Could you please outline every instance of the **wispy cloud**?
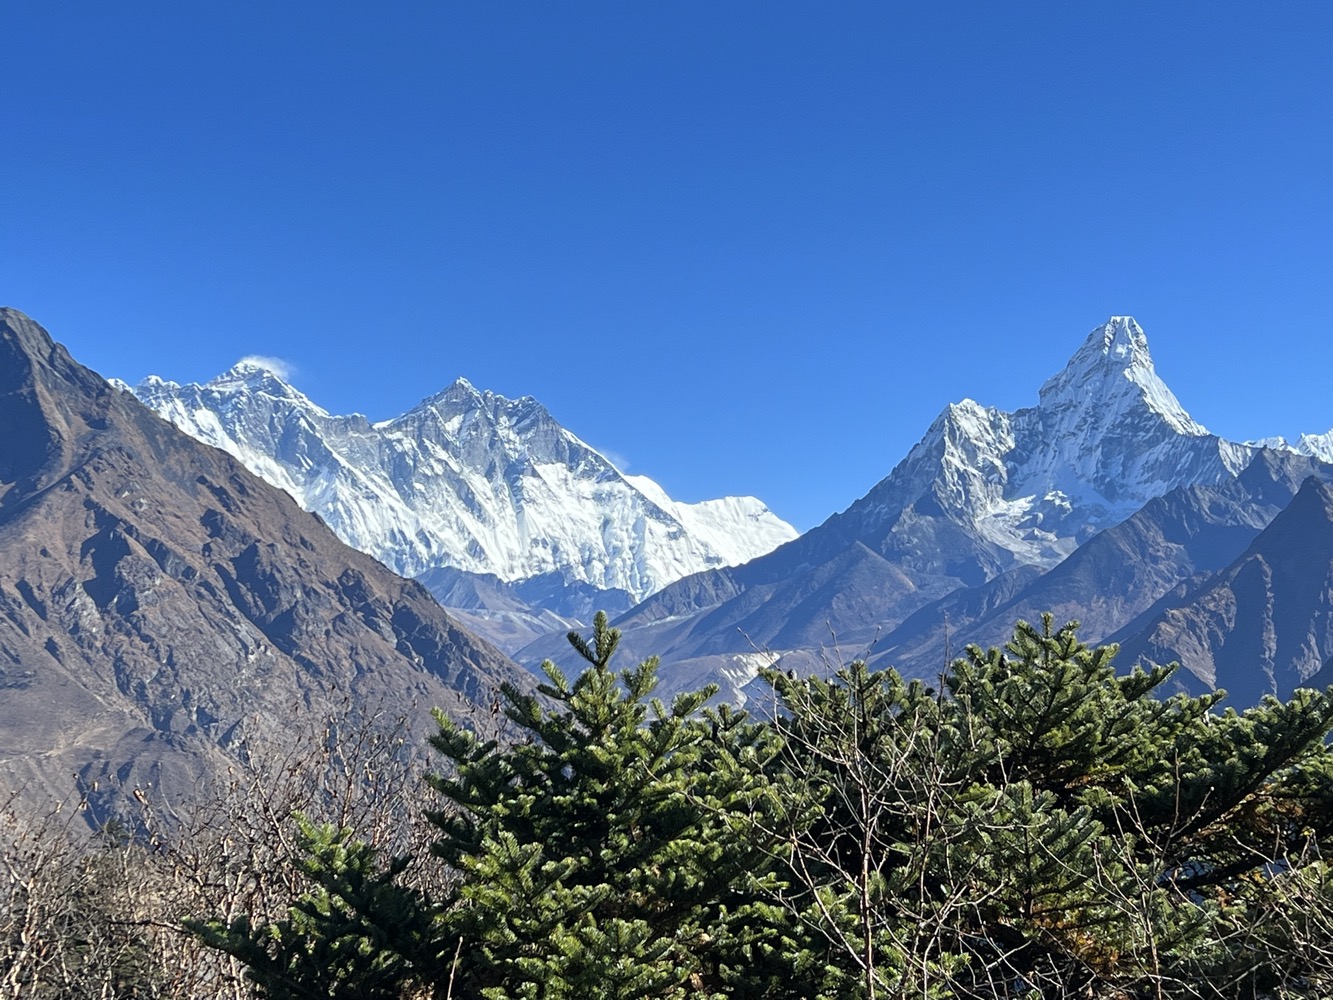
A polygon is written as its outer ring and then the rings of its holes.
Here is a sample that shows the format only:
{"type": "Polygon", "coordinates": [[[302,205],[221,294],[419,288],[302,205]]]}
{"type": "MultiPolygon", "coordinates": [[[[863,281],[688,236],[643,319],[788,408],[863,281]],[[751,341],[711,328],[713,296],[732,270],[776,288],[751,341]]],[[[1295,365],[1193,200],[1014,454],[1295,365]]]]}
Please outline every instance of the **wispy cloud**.
{"type": "Polygon", "coordinates": [[[606,458],[622,473],[630,471],[630,461],[628,457],[617,452],[604,448],[596,447],[596,450],[606,458]]]}
{"type": "Polygon", "coordinates": [[[295,366],[287,361],[275,357],[260,355],[248,355],[240,359],[239,364],[247,364],[264,368],[284,380],[289,380],[295,373],[295,366]]]}

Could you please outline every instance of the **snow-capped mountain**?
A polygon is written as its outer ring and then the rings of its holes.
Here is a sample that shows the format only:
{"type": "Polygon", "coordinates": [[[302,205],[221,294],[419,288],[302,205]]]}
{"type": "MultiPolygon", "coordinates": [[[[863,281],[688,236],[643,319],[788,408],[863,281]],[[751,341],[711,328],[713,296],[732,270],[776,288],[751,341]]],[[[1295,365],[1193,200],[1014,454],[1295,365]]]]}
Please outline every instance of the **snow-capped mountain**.
{"type": "Polygon", "coordinates": [[[695,504],[674,503],[652,479],[622,475],[605,457],[558,424],[540,403],[528,396],[513,401],[460,380],[395,419],[373,424],[360,415],[334,416],[308,399],[268,366],[247,360],[207,383],[182,385],[153,376],[130,389],[142,402],[196,438],[227,451],[267,481],[289,492],[304,507],[319,514],[344,541],[412,577],[442,566],[515,582],[550,574],[605,590],[623,590],[637,600],[686,575],[751,559],[796,536],[796,531],[754,497],[732,497],[695,504]]]}
{"type": "MultiPolygon", "coordinates": [[[[692,660],[696,673],[721,682],[727,656],[756,648],[793,657],[838,648],[832,658],[902,645],[893,633],[910,615],[966,588],[996,587],[978,593],[976,616],[999,608],[1098,533],[1127,519],[1150,501],[1179,488],[1231,483],[1261,454],[1261,446],[1224,441],[1192,419],[1155,371],[1143,330],[1131,317],[1117,316],[1093,330],[1063,368],[1041,387],[1036,405],[1009,413],[968,399],[947,406],[902,461],[861,499],[794,541],[741,567],[689,577],[650,597],[615,622],[626,631],[622,646],[631,655],[660,652],[666,661],[692,660]],[[717,660],[712,673],[700,663],[717,660]]],[[[969,624],[945,610],[920,628],[940,637],[969,624]]],[[[1237,499],[1238,520],[1262,528],[1262,517],[1237,499]]],[[[1266,453],[1310,468],[1288,450],[1266,453]]],[[[1110,575],[1099,582],[1117,586],[1110,575]]]]}
{"type": "Polygon", "coordinates": [[[1257,446],[1279,449],[1314,458],[1327,463],[1333,463],[1333,429],[1323,434],[1302,434],[1293,445],[1281,436],[1247,443],[1257,446]]]}
{"type": "Polygon", "coordinates": [[[1219,482],[1243,470],[1258,448],[1224,441],[1194,421],[1155,372],[1143,329],[1130,317],[1116,316],[1094,330],[1064,368],[1041,387],[1038,405],[1009,413],[967,399],[947,407],[892,473],[837,519],[845,522],[842,531],[900,553],[922,570],[920,522],[942,518],[976,540],[979,548],[974,565],[952,560],[952,570],[964,583],[977,583],[1015,565],[1053,566],[1095,532],[1124,519],[1151,499],[1185,484],[1219,482]]]}

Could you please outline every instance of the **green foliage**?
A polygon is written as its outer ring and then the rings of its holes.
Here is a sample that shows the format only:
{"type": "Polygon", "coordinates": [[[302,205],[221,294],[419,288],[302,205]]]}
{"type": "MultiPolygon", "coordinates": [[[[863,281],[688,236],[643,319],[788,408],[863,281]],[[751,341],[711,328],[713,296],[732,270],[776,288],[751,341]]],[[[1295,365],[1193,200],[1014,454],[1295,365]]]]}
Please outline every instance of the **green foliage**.
{"type": "Polygon", "coordinates": [[[433,815],[436,860],[462,875],[453,896],[438,901],[403,886],[403,860],[383,860],[344,829],[302,823],[308,890],[278,922],[201,925],[205,939],[244,960],[268,996],[401,996],[411,990],[486,998],[795,997],[843,998],[1158,997],[1313,997],[1333,994],[1333,888],[1325,862],[1333,820],[1333,702],[1313,691],[1239,712],[1217,710],[1222,695],[1158,697],[1174,668],[1116,674],[1113,647],[1087,648],[1069,626],[1019,624],[1004,649],[968,648],[935,689],[856,661],[826,679],[769,672],[781,709],[769,724],[706,703],[713,689],[678,696],[669,706],[655,698],[656,659],[617,674],[609,667],[620,635],[598,614],[590,637],[568,637],[588,666],[572,681],[549,660],[536,695],[505,688],[502,703],[516,738],[484,739],[440,714],[433,744],[448,765],[430,782],[448,806],[433,815]]]}
{"type": "Polygon", "coordinates": [[[1029,989],[1060,995],[1113,987],[1131,994],[1198,996],[1197,983],[1211,983],[1220,997],[1328,986],[1327,872],[1321,859],[1329,829],[1331,762],[1325,739],[1333,723],[1333,706],[1326,695],[1301,691],[1286,705],[1271,699],[1243,713],[1213,711],[1222,696],[1154,698],[1174,668],[1115,675],[1112,646],[1091,650],[1078,640],[1076,623],[1054,631],[1049,616],[1040,628],[1021,622],[1004,650],[969,647],[947,674],[941,694],[856,662],[828,680],[771,676],[786,709],[784,761],[809,801],[788,800],[799,813],[786,824],[796,843],[794,873],[805,892],[791,894],[809,938],[829,946],[824,991],[831,995],[1006,996],[1029,989]],[[1290,907],[1297,896],[1319,917],[1293,922],[1290,907]],[[819,817],[806,827],[800,818],[814,803],[819,817]]]}
{"type": "Polygon", "coordinates": [[[457,808],[436,815],[439,857],[466,873],[460,904],[443,918],[447,934],[468,944],[462,971],[467,985],[493,997],[677,997],[705,995],[742,979],[753,985],[780,942],[755,896],[769,852],[735,837],[728,818],[733,810],[764,808],[762,777],[766,732],[730,710],[703,708],[714,688],[678,696],[669,707],[651,696],[656,683],[656,658],[616,675],[609,666],[620,636],[599,613],[590,642],[571,632],[569,642],[590,665],[572,684],[550,660],[542,665],[547,681],[536,696],[505,689],[506,713],[522,734],[511,747],[482,741],[441,715],[434,746],[454,764],[450,776],[433,779],[434,787],[457,808]]]}
{"type": "Polygon", "coordinates": [[[286,917],[256,927],[245,917],[229,923],[197,922],[188,925],[208,943],[244,961],[248,974],[267,996],[286,998],[398,998],[410,984],[421,982],[435,967],[436,916],[429,900],[397,884],[407,860],[399,859],[382,866],[373,849],[352,839],[352,830],[313,823],[297,815],[303,854],[301,869],[313,885],[290,908],[286,917]]]}

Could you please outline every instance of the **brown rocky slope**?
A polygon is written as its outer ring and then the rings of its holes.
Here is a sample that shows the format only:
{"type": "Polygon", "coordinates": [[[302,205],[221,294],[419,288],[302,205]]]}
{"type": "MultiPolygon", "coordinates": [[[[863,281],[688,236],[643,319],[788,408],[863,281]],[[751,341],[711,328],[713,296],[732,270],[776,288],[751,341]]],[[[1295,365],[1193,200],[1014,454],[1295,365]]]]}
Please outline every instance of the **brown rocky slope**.
{"type": "Polygon", "coordinates": [[[421,587],[340,542],[320,521],[225,454],[191,439],[75,361],[41,327],[16,310],[0,309],[0,790],[33,798],[98,787],[94,807],[109,808],[106,788],[138,789],[168,803],[183,800],[244,742],[283,735],[297,714],[341,701],[366,716],[377,710],[466,713],[489,701],[501,680],[528,683],[527,675],[492,647],[457,626],[421,587]]]}

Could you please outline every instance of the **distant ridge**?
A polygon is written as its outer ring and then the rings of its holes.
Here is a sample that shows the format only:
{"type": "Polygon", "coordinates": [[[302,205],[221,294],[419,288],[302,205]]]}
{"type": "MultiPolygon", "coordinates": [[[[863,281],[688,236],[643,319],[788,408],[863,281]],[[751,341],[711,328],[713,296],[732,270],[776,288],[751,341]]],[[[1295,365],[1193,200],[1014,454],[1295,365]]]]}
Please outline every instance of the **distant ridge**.
{"type": "Polygon", "coordinates": [[[1123,662],[1181,662],[1187,669],[1179,681],[1193,690],[1225,688],[1236,706],[1256,704],[1263,695],[1287,696],[1297,687],[1324,687],[1333,683],[1333,486],[1312,477],[1303,484],[1295,497],[1232,562],[1204,579],[1181,584],[1111,638],[1120,642],[1123,662]]]}

